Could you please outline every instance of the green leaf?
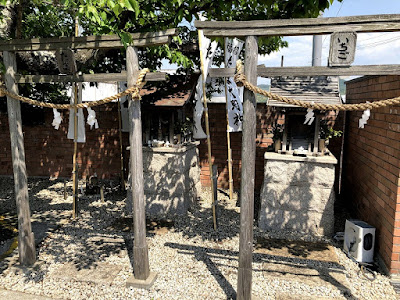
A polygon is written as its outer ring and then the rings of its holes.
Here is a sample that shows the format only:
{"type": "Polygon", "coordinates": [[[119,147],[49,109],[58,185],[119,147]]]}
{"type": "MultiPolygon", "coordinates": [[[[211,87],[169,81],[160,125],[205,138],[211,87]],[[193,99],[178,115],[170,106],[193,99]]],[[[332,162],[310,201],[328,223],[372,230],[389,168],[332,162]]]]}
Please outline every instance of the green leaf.
{"type": "Polygon", "coordinates": [[[136,18],[137,18],[140,12],[140,9],[139,2],[135,0],[127,0],[133,8],[135,13],[136,18]]]}
{"type": "Polygon", "coordinates": [[[112,9],[113,9],[116,4],[113,2],[115,1],[109,0],[107,2],[108,7],[112,9]]]}
{"type": "Polygon", "coordinates": [[[121,42],[123,43],[124,47],[126,47],[132,44],[133,42],[132,36],[129,33],[125,32],[121,32],[120,34],[121,42]]]}
{"type": "Polygon", "coordinates": [[[112,9],[116,17],[118,17],[123,10],[123,9],[120,4],[116,4],[112,9]]]}

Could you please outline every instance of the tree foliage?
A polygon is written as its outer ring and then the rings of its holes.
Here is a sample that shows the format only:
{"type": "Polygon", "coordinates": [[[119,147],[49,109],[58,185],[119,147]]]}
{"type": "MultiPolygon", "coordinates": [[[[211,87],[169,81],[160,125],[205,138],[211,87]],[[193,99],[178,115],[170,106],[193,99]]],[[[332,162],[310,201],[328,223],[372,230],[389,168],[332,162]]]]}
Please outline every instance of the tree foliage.
{"type": "MultiPolygon", "coordinates": [[[[73,23],[76,15],[78,18],[84,35],[95,34],[118,34],[125,45],[131,44],[131,39],[128,33],[157,31],[176,27],[180,27],[180,35],[174,39],[173,44],[156,47],[151,47],[144,50],[141,58],[143,63],[147,67],[160,67],[162,59],[166,59],[171,63],[175,63],[184,68],[193,67],[196,60],[187,53],[181,51],[183,45],[195,42],[197,35],[192,21],[198,18],[199,12],[209,20],[227,21],[238,20],[258,20],[288,18],[317,17],[319,13],[330,6],[334,0],[192,0],[188,1],[180,0],[170,0],[166,1],[154,0],[60,0],[56,1],[44,0],[23,0],[24,11],[23,26],[23,37],[27,38],[38,37],[65,36],[73,35],[74,29],[73,23]]],[[[259,39],[259,54],[266,54],[288,45],[279,37],[272,37],[259,39]]],[[[6,3],[17,4],[19,0],[0,0],[0,4],[6,5],[6,3]]]]}

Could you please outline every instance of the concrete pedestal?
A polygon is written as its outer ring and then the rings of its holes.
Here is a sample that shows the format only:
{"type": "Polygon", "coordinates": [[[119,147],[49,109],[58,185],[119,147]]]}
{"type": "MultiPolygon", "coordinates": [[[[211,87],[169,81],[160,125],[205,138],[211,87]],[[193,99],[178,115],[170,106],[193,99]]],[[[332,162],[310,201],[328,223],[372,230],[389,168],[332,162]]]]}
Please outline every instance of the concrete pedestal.
{"type": "Polygon", "coordinates": [[[261,199],[261,205],[259,217],[259,227],[264,230],[291,231],[296,231],[320,236],[324,235],[329,236],[333,234],[334,226],[334,204],[335,196],[333,188],[335,176],[335,165],[337,161],[335,157],[331,155],[316,157],[304,157],[266,152],[265,157],[264,180],[260,197],[261,199]]]}
{"type": "Polygon", "coordinates": [[[127,279],[126,286],[127,287],[139,288],[146,289],[150,289],[151,287],[154,283],[157,277],[157,273],[151,272],[150,271],[149,277],[145,280],[141,280],[137,279],[133,276],[131,276],[127,279]]]}
{"type": "MultiPolygon", "coordinates": [[[[200,169],[198,159],[198,151],[197,147],[198,143],[191,143],[178,148],[166,147],[155,148],[143,147],[144,190],[146,201],[146,215],[164,217],[170,215],[180,215],[185,214],[197,198],[198,192],[200,188],[200,169]]],[[[128,214],[132,214],[132,196],[130,188],[128,188],[127,197],[127,210],[128,214]]]]}

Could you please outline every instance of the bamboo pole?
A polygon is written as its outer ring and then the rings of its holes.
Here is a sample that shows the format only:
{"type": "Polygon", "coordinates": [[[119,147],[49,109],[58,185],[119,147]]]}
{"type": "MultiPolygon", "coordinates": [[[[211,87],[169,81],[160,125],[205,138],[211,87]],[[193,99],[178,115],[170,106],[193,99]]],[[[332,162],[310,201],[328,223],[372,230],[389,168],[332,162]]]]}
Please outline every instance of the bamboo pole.
{"type": "Polygon", "coordinates": [[[211,187],[212,203],[213,222],[214,230],[217,230],[216,209],[216,200],[214,196],[214,191],[212,171],[212,167],[211,144],[209,124],[209,120],[208,111],[206,91],[205,82],[206,82],[202,49],[202,35],[199,29],[199,44],[200,54],[201,72],[202,80],[203,98],[204,112],[205,116],[206,130],[207,140],[208,152],[209,170],[211,187]]]}
{"type": "Polygon", "coordinates": [[[228,158],[228,163],[229,183],[229,191],[230,199],[232,202],[233,196],[233,189],[232,160],[232,151],[230,141],[229,121],[228,105],[227,90],[227,81],[225,77],[224,79],[225,89],[226,106],[226,110],[227,130],[227,138],[228,158]]]}
{"type": "Polygon", "coordinates": [[[121,186],[123,191],[125,191],[125,183],[124,168],[123,149],[122,129],[121,110],[121,106],[120,108],[121,103],[120,102],[120,98],[118,98],[118,118],[119,134],[120,152],[120,159],[121,167],[120,165],[121,179],[121,186]]]}
{"type": "MultiPolygon", "coordinates": [[[[75,106],[74,111],[74,143],[73,164],[73,173],[72,171],[73,177],[73,218],[74,220],[77,216],[77,183],[78,179],[77,168],[77,140],[78,132],[77,128],[78,124],[78,119],[77,114],[78,110],[75,106]]],[[[74,85],[74,104],[76,105],[78,102],[78,85],[76,82],[74,85]]],[[[75,23],[75,37],[77,37],[79,33],[79,28],[78,19],[76,16],[75,23]]]]}
{"type": "Polygon", "coordinates": [[[64,200],[68,199],[67,198],[67,189],[66,182],[64,179],[64,200]]]}

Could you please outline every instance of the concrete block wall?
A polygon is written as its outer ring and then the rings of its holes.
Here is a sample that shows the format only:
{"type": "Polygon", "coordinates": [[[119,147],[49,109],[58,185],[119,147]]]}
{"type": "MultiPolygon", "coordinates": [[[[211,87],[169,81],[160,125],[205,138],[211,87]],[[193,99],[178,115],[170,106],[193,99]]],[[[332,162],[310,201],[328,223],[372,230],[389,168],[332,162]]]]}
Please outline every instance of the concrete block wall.
{"type": "MultiPolygon", "coordinates": [[[[377,228],[377,250],[382,258],[389,272],[393,274],[400,274],[400,105],[372,110],[367,126],[363,129],[358,129],[358,122],[363,112],[348,112],[344,167],[344,179],[343,184],[344,194],[353,206],[357,217],[367,222],[377,228]]],[[[358,103],[368,101],[373,101],[400,96],[400,76],[377,76],[373,77],[363,77],[347,82],[347,102],[352,103],[358,103]]]]}
{"type": "MultiPolygon", "coordinates": [[[[72,140],[67,139],[69,112],[65,110],[61,111],[63,120],[58,131],[51,126],[53,118],[53,113],[51,109],[45,109],[45,121],[43,125],[23,126],[27,170],[28,176],[71,177],[72,170],[73,142],[72,140]]],[[[111,103],[106,105],[102,105],[94,108],[95,109],[100,128],[91,130],[86,124],[86,143],[82,144],[78,143],[78,153],[77,157],[79,166],[79,177],[91,176],[96,172],[99,177],[104,178],[114,178],[119,177],[120,171],[120,153],[118,129],[118,110],[117,103],[111,103]]],[[[0,113],[0,140],[2,141],[0,147],[0,175],[12,175],[11,153],[10,144],[10,138],[7,113],[0,113]]],[[[124,133],[124,150],[128,144],[128,135],[124,133]]],[[[86,109],[84,110],[85,117],[87,115],[86,109]]]]}

